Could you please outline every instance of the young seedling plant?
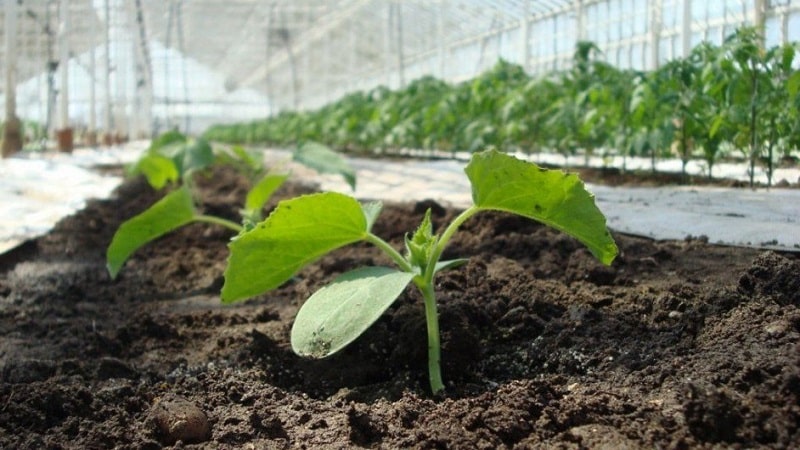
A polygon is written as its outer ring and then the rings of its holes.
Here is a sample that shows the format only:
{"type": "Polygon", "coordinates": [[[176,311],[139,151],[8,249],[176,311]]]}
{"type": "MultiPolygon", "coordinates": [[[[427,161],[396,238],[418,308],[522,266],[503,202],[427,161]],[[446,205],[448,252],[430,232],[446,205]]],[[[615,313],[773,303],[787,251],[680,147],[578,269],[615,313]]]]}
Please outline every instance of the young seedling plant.
{"type": "MultiPolygon", "coordinates": [[[[244,231],[263,219],[262,213],[263,207],[272,195],[288,179],[289,173],[274,173],[265,167],[260,153],[246,150],[240,147],[213,150],[207,142],[201,139],[193,140],[177,132],[168,132],[156,139],[145,153],[133,166],[130,172],[134,174],[143,174],[154,189],[160,189],[171,183],[179,183],[178,187],[141,213],[122,223],[116,232],[107,250],[107,269],[114,279],[130,256],[146,244],[168,233],[195,222],[205,222],[225,227],[236,233],[244,231]],[[246,196],[244,207],[241,211],[242,225],[224,218],[201,213],[196,206],[193,175],[215,164],[227,164],[235,167],[250,179],[252,186],[246,196]]],[[[340,155],[323,145],[311,141],[298,147],[293,154],[293,159],[321,173],[336,173],[343,176],[351,188],[355,189],[355,172],[340,155]]]]}
{"type": "Polygon", "coordinates": [[[398,268],[366,267],[347,272],[313,294],[298,311],[291,333],[291,344],[295,353],[304,357],[324,358],[341,350],[368,329],[402,293],[409,284],[414,284],[423,295],[427,325],[429,378],[431,390],[436,394],[444,389],[440,367],[440,338],[434,280],[437,272],[464,264],[466,259],[440,260],[446,247],[460,226],[468,219],[479,212],[491,210],[509,212],[542,222],[577,238],[604,264],[611,264],[617,253],[617,247],[606,226],[606,219],[596,206],[593,198],[576,175],[542,168],[494,150],[475,153],[465,170],[471,184],[473,205],[464,210],[439,234],[434,234],[429,210],[416,231],[405,239],[405,254],[401,253],[370,231],[381,210],[380,202],[362,203],[347,195],[330,192],[307,195],[280,202],[268,218],[232,240],[221,300],[228,302],[242,300],[279,287],[303,267],[336,248],[361,241],[372,243],[385,252],[398,268]]]}

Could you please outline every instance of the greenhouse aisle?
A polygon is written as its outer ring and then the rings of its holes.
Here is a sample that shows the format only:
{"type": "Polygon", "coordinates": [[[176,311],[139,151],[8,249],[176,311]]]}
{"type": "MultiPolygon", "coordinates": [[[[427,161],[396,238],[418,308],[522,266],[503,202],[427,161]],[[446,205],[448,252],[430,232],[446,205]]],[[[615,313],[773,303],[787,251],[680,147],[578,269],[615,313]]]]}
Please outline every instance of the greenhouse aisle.
{"type": "MultiPolygon", "coordinates": [[[[653,188],[610,187],[590,184],[588,189],[595,193],[599,207],[607,215],[610,228],[617,231],[659,239],[680,239],[705,236],[712,243],[770,248],[800,252],[800,189],[753,190],[732,188],[712,188],[689,186],[653,188]]],[[[99,150],[79,149],[72,154],[36,154],[0,160],[0,255],[27,240],[46,233],[61,218],[83,207],[87,198],[106,198],[121,181],[120,177],[100,173],[92,167],[130,163],[146,148],[148,142],[134,142],[125,146],[99,150]]],[[[351,162],[357,171],[358,185],[354,195],[361,199],[377,199],[401,201],[431,199],[454,206],[466,206],[470,200],[469,183],[463,172],[464,163],[453,160],[420,161],[412,160],[388,162],[354,157],[351,162]]],[[[344,181],[334,175],[319,175],[305,167],[289,163],[295,175],[303,179],[319,182],[322,189],[352,194],[344,181]]],[[[269,162],[286,161],[291,157],[287,151],[269,150],[266,156],[269,162]]]]}
{"type": "MultiPolygon", "coordinates": [[[[652,188],[612,187],[588,184],[588,189],[595,194],[598,205],[607,217],[609,228],[618,231],[658,239],[683,239],[689,237],[707,237],[709,242],[728,245],[761,247],[789,251],[800,251],[800,189],[748,190],[750,189],[683,186],[652,188]]],[[[470,187],[463,170],[464,162],[452,160],[390,162],[356,158],[352,160],[359,176],[355,197],[366,199],[372,198],[398,201],[432,199],[460,207],[468,205],[470,201],[470,187]]],[[[294,170],[319,179],[323,190],[332,190],[349,193],[349,187],[340,179],[331,175],[319,176],[297,165],[294,170]]],[[[275,151],[273,158],[288,158],[288,154],[275,151]]]]}

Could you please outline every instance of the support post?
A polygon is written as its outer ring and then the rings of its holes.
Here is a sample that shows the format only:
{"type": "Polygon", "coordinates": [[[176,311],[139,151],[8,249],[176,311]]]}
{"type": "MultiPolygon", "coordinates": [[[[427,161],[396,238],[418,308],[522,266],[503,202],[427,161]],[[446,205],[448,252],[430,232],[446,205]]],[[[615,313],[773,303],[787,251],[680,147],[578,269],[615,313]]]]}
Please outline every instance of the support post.
{"type": "Polygon", "coordinates": [[[403,35],[402,6],[401,2],[394,3],[396,7],[397,31],[396,37],[397,43],[397,67],[399,79],[399,88],[401,89],[405,87],[405,75],[404,50],[403,46],[404,42],[403,35]]]}
{"type": "Polygon", "coordinates": [[[579,42],[584,41],[586,36],[585,29],[585,15],[583,5],[583,0],[575,0],[574,5],[574,10],[576,21],[575,29],[576,37],[576,44],[579,42]]]}
{"type": "Polygon", "coordinates": [[[650,32],[648,37],[650,49],[651,64],[649,68],[652,70],[658,70],[660,63],[660,41],[662,26],[662,0],[651,0],[648,4],[651,9],[649,18],[650,22],[650,32]]]}
{"type": "Polygon", "coordinates": [[[111,71],[110,52],[110,23],[111,19],[110,8],[110,0],[104,0],[104,48],[103,71],[103,91],[104,113],[104,127],[105,131],[103,139],[103,145],[109,146],[113,143],[112,135],[114,126],[112,116],[111,84],[110,75],[111,71]]]}
{"type": "Polygon", "coordinates": [[[692,46],[691,47],[692,29],[692,0],[683,0],[682,9],[682,26],[681,31],[682,53],[681,57],[684,58],[688,57],[691,52],[692,46]]]}
{"type": "Polygon", "coordinates": [[[69,0],[61,0],[59,12],[59,44],[60,56],[59,64],[60,76],[59,109],[59,127],[56,133],[59,152],[71,152],[73,149],[73,130],[70,125],[69,116],[69,72],[70,48],[69,39],[70,27],[69,0]]]}
{"type": "Polygon", "coordinates": [[[22,146],[22,129],[21,122],[16,114],[16,43],[17,13],[18,9],[16,0],[5,1],[5,53],[6,59],[5,70],[5,114],[4,131],[2,139],[2,156],[7,157],[21,150],[22,146]]]}
{"type": "Polygon", "coordinates": [[[529,65],[530,53],[531,21],[530,23],[530,6],[531,0],[524,0],[522,18],[520,25],[520,35],[521,39],[520,46],[521,54],[520,63],[524,71],[527,71],[529,65]]]}
{"type": "Polygon", "coordinates": [[[754,0],[754,7],[753,14],[754,26],[756,29],[759,37],[758,41],[762,52],[766,47],[766,36],[765,32],[766,28],[766,20],[767,0],[754,0]]]}
{"type": "MultiPolygon", "coordinates": [[[[97,143],[97,137],[96,130],[97,126],[96,119],[96,82],[97,78],[96,61],[96,46],[93,44],[89,54],[89,71],[90,75],[89,80],[89,120],[85,138],[87,146],[96,147],[97,143]]],[[[91,32],[92,36],[96,36],[96,23],[93,19],[91,22],[91,32]]]]}

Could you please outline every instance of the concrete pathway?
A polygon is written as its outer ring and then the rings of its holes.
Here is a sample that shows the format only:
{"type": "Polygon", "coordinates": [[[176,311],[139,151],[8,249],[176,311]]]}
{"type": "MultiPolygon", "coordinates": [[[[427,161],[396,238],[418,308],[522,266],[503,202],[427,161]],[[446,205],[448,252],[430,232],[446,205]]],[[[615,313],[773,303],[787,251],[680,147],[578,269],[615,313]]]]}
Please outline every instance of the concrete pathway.
{"type": "MultiPolygon", "coordinates": [[[[594,193],[599,207],[607,217],[610,228],[617,231],[659,239],[683,239],[689,236],[705,236],[713,243],[742,246],[751,246],[783,250],[800,251],[800,189],[787,189],[755,190],[736,188],[717,188],[687,186],[652,188],[612,187],[588,184],[587,189],[594,193]]],[[[398,201],[432,199],[458,207],[463,207],[471,203],[470,187],[463,169],[465,162],[451,160],[390,162],[366,159],[352,159],[358,174],[357,191],[353,194],[359,198],[374,198],[398,201]]],[[[317,176],[323,189],[349,193],[349,187],[335,175],[317,176]]],[[[296,167],[305,176],[314,176],[301,167],[296,167]]]]}
{"type": "MultiPolygon", "coordinates": [[[[595,185],[588,185],[613,230],[660,239],[682,239],[688,236],[705,236],[713,243],[762,247],[800,252],[800,189],[749,190],[745,189],[688,187],[640,188],[617,188],[595,185]]],[[[134,161],[147,146],[147,142],[135,142],[122,147],[96,150],[78,149],[72,155],[54,154],[34,154],[0,160],[0,254],[29,239],[47,233],[59,219],[83,207],[87,198],[106,198],[121,181],[119,177],[100,174],[90,168],[98,164],[122,164],[134,161]]],[[[309,169],[287,161],[291,155],[287,151],[268,150],[265,155],[269,164],[287,164],[297,177],[318,182],[322,189],[349,193],[361,199],[380,199],[392,201],[406,201],[433,199],[449,206],[464,207],[471,201],[469,183],[463,171],[464,162],[452,160],[420,161],[410,160],[390,161],[354,158],[350,161],[357,170],[358,184],[354,194],[339,176],[319,175],[309,169]]]]}

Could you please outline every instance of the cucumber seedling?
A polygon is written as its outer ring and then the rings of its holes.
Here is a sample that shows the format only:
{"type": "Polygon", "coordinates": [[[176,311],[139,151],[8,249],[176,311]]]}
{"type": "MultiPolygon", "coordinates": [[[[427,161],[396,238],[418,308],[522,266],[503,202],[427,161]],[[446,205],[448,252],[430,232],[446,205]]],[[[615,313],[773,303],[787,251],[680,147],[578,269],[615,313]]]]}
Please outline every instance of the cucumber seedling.
{"type": "Polygon", "coordinates": [[[509,212],[542,222],[577,238],[604,264],[610,264],[618,253],[617,247],[593,198],[576,175],[542,168],[493,150],[473,154],[465,170],[471,184],[473,205],[464,210],[439,234],[434,234],[429,210],[416,231],[405,239],[405,255],[370,231],[381,210],[381,203],[375,202],[362,204],[350,196],[331,192],[307,195],[280,202],[267,219],[235,237],[229,245],[230,252],[222,293],[223,302],[232,302],[245,299],[279,287],[303,267],[336,248],[361,241],[369,242],[384,251],[397,267],[365,267],[346,272],[312,295],[299,310],[291,332],[291,345],[296,354],[307,357],[321,358],[334,354],[353,341],[371,326],[401,294],[409,284],[414,284],[423,296],[427,325],[429,381],[434,394],[444,389],[440,368],[440,338],[434,280],[437,273],[463,264],[466,259],[440,260],[443,252],[460,225],[477,213],[490,210],[509,212]]]}
{"type": "MultiPolygon", "coordinates": [[[[177,132],[168,132],[156,139],[144,154],[132,167],[130,174],[143,174],[154,189],[162,189],[168,184],[178,184],[176,188],[144,211],[122,223],[115,233],[106,253],[107,268],[111,276],[115,278],[128,258],[144,245],[168,233],[195,222],[204,222],[226,227],[234,233],[240,233],[263,219],[262,213],[263,207],[272,195],[288,179],[289,173],[273,173],[264,166],[262,153],[235,147],[215,150],[203,139],[192,140],[177,132]],[[224,218],[200,213],[195,200],[193,175],[212,166],[228,164],[247,176],[252,185],[246,196],[244,207],[240,211],[242,218],[241,224],[224,218]]],[[[355,172],[341,156],[322,144],[308,142],[298,147],[293,154],[293,159],[319,172],[341,174],[354,190],[355,188],[355,172]]]]}

